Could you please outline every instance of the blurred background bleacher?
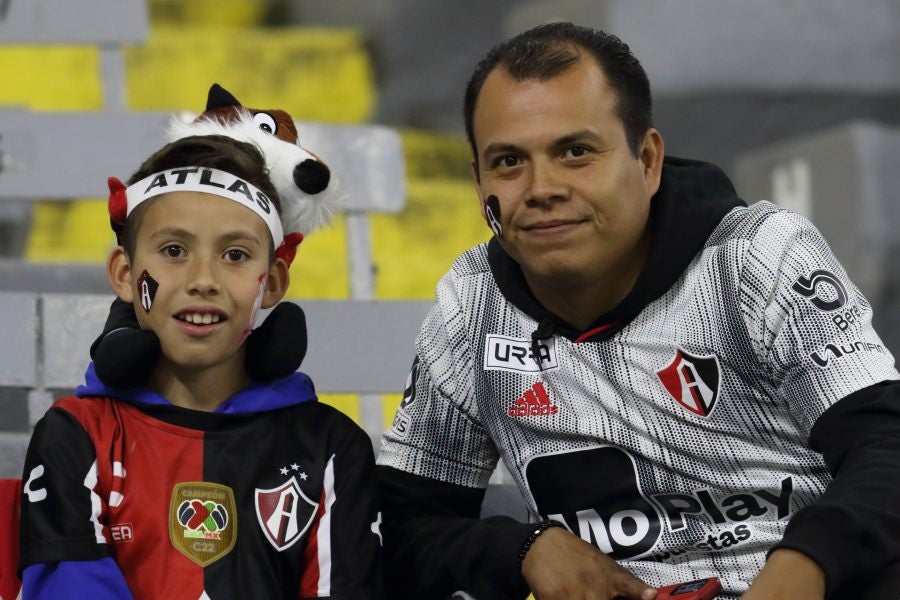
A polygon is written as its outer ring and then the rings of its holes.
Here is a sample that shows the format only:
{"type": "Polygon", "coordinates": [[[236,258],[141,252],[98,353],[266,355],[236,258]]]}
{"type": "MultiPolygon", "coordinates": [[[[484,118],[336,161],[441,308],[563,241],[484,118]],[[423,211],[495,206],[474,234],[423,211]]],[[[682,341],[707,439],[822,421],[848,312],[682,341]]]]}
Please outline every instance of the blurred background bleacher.
{"type": "MultiPolygon", "coordinates": [[[[401,167],[405,175],[379,185],[396,198],[391,210],[352,211],[338,215],[333,227],[307,237],[293,269],[289,297],[300,302],[326,300],[429,300],[436,282],[459,252],[487,238],[469,178],[469,153],[462,133],[461,94],[474,64],[494,42],[546,20],[567,19],[613,31],[629,43],[648,71],[654,91],[656,121],[671,154],[709,160],[725,168],[749,203],[766,197],[805,213],[817,224],[876,309],[876,327],[896,356],[900,351],[900,173],[900,5],[894,0],[758,0],[750,3],[737,0],[455,0],[132,0],[0,0],[0,291],[106,293],[103,265],[112,242],[102,190],[96,197],[34,196],[21,181],[55,131],[32,140],[34,122],[101,123],[95,137],[86,129],[59,129],[57,150],[84,159],[147,143],[148,151],[162,144],[152,131],[170,111],[202,111],[209,85],[218,81],[249,106],[283,108],[300,121],[300,140],[363,131],[356,141],[375,148],[353,148],[378,168],[377,157],[390,156],[390,132],[403,144],[384,172],[401,167]],[[117,118],[136,126],[112,126],[117,118]]],[[[29,388],[0,382],[0,476],[17,476],[27,432],[46,404],[28,400],[29,388]]],[[[323,394],[323,399],[346,412],[373,434],[389,425],[404,382],[400,375],[393,395],[323,394]]],[[[67,181],[61,164],[31,176],[47,184],[67,181]]],[[[135,165],[121,165],[105,174],[127,177],[135,165]]],[[[393,352],[412,358],[412,340],[393,352]]]]}

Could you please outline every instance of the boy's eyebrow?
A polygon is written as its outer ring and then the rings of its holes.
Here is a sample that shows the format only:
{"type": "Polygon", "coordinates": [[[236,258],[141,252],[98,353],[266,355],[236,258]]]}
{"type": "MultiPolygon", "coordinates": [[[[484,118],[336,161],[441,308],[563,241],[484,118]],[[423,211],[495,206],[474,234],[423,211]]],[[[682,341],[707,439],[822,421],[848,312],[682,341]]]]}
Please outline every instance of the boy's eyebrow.
{"type": "MultiPolygon", "coordinates": [[[[217,237],[220,241],[228,243],[239,240],[243,240],[258,243],[263,243],[258,236],[250,229],[245,229],[241,228],[226,232],[217,237]]],[[[184,228],[174,227],[165,227],[156,231],[151,235],[151,239],[160,238],[176,238],[185,239],[190,241],[195,240],[197,236],[184,228]]]]}
{"type": "Polygon", "coordinates": [[[174,237],[190,239],[194,239],[197,237],[192,233],[186,229],[175,227],[165,227],[156,231],[151,235],[151,239],[159,237],[174,237]]]}
{"type": "Polygon", "coordinates": [[[231,242],[241,240],[245,240],[260,243],[264,243],[251,229],[239,229],[237,230],[230,231],[219,236],[219,239],[226,242],[231,242]]]}

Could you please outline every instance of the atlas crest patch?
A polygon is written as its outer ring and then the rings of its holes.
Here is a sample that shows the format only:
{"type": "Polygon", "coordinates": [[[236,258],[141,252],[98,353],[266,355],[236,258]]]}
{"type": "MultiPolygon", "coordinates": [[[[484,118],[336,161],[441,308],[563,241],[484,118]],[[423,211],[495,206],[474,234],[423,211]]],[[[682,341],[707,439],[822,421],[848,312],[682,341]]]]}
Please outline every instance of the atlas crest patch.
{"type": "Polygon", "coordinates": [[[169,527],[170,541],[174,547],[196,564],[205,567],[227,555],[234,547],[237,536],[237,510],[233,492],[230,487],[219,484],[204,482],[182,482],[174,486],[170,502],[169,519],[169,527]]]}
{"type": "Polygon", "coordinates": [[[303,492],[295,476],[291,476],[287,481],[274,488],[267,489],[255,488],[254,501],[258,522],[266,538],[278,552],[282,552],[295,544],[309,528],[312,523],[319,505],[308,498],[303,492]]]}
{"type": "Polygon", "coordinates": [[[695,356],[688,353],[681,348],[677,348],[674,356],[668,366],[657,372],[657,376],[670,396],[679,404],[690,412],[702,417],[708,417],[716,405],[719,395],[721,371],[718,359],[715,355],[695,356]]]}

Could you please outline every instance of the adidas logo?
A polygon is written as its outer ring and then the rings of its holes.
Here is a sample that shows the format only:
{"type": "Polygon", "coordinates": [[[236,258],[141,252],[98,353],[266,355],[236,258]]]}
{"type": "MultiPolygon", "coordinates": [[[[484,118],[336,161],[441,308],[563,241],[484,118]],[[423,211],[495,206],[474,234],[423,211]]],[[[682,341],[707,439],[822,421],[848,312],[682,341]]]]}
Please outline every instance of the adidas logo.
{"type": "Polygon", "coordinates": [[[558,411],[558,407],[553,403],[544,387],[543,382],[538,381],[521,396],[514,401],[513,405],[508,408],[508,415],[512,417],[537,416],[555,415],[558,411]]]}

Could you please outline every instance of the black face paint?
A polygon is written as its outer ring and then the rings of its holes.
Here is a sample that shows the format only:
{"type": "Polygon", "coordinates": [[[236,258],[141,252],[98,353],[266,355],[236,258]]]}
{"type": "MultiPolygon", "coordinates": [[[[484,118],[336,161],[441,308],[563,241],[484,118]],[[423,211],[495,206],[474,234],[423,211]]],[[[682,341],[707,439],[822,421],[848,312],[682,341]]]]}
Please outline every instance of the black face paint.
{"type": "Polygon", "coordinates": [[[498,238],[502,237],[502,228],[500,220],[501,215],[499,201],[495,195],[489,195],[486,200],[486,207],[485,211],[488,225],[496,237],[498,238]]]}
{"type": "Polygon", "coordinates": [[[137,284],[138,292],[141,303],[146,312],[149,312],[152,306],[158,288],[158,284],[149,274],[145,269],[139,278],[138,277],[137,284]]]}

